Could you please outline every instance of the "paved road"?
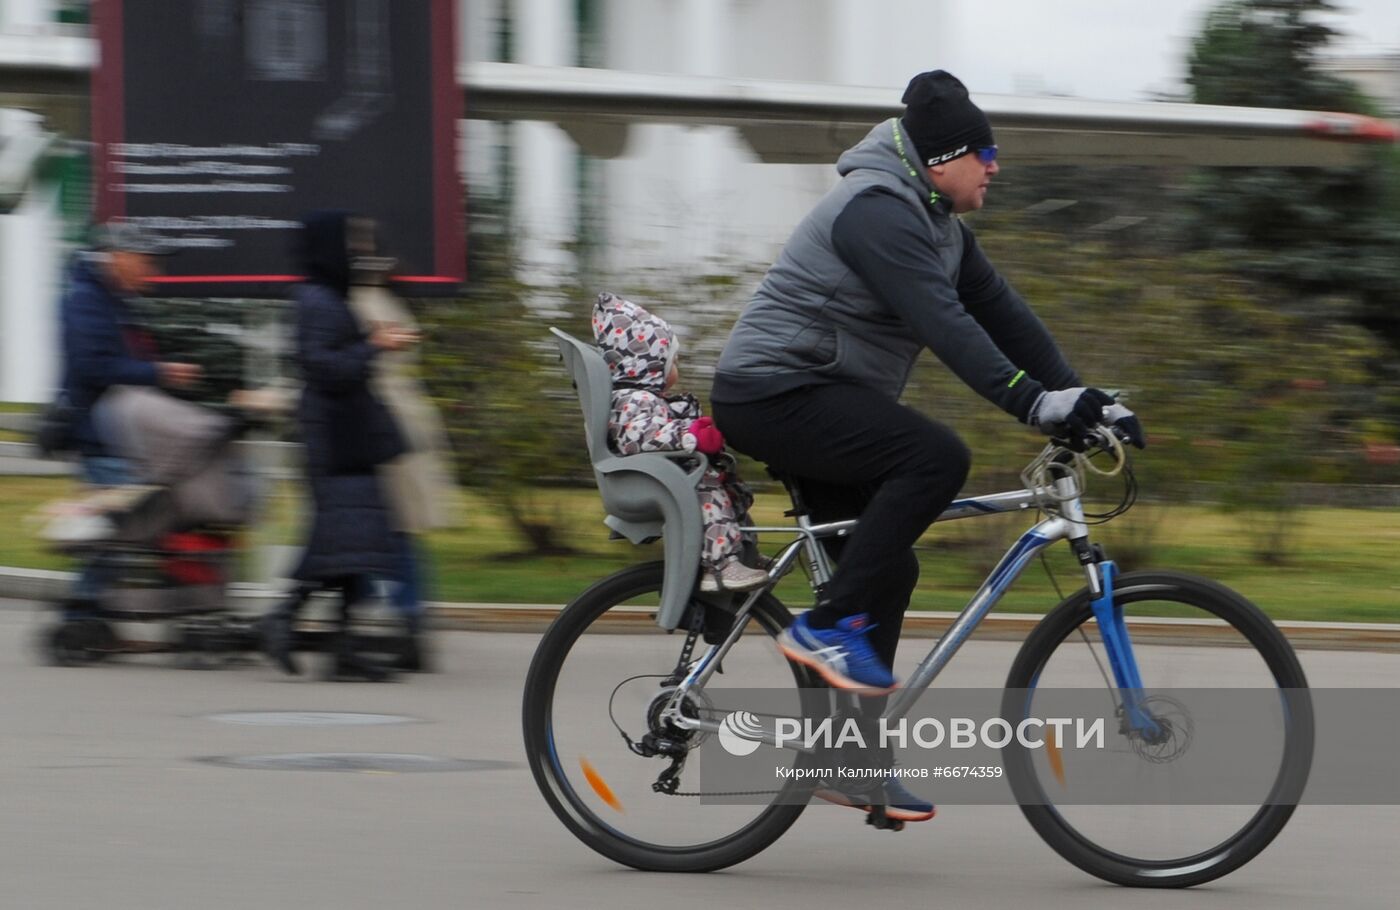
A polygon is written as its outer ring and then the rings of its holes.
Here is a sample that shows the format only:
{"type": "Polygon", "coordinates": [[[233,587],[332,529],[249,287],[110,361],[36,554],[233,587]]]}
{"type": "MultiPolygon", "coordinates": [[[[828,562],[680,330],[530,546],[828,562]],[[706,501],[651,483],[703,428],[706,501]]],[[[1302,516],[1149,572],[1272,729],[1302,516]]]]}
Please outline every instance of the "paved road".
{"type": "MultiPolygon", "coordinates": [[[[1085,876],[1048,851],[1013,808],[946,806],[935,821],[895,834],[867,829],[855,813],[831,807],[808,811],[777,845],[739,868],[704,876],[657,876],[617,868],[577,843],[548,812],[524,766],[518,731],[519,692],[535,636],[454,632],[440,636],[443,672],[390,685],[338,684],[284,678],[259,663],[211,673],[176,669],[156,657],[78,671],[38,666],[26,648],[37,618],[6,609],[0,622],[0,905],[18,910],[112,908],[526,908],[844,907],[851,905],[897,907],[1178,908],[1391,908],[1400,889],[1400,808],[1302,808],[1277,842],[1250,866],[1210,886],[1183,893],[1126,892],[1085,876]],[[410,753],[511,763],[505,768],[429,774],[252,770],[211,764],[199,758],[294,752],[410,753]],[[371,711],[414,716],[421,723],[354,727],[265,727],[216,722],[219,711],[371,711]]],[[[1303,658],[1315,686],[1389,685],[1400,678],[1400,655],[1308,651],[1303,658]]],[[[949,671],[949,683],[995,685],[1004,676],[1013,645],[972,641],[949,671]]]]}

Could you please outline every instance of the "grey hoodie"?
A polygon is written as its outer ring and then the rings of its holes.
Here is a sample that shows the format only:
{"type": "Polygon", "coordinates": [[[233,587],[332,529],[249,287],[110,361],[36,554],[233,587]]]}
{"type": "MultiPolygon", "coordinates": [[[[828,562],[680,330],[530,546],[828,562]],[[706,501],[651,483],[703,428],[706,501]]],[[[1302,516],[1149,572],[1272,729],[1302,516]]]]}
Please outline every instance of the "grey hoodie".
{"type": "Polygon", "coordinates": [[[758,400],[808,385],[839,383],[866,386],[898,399],[919,353],[927,347],[972,389],[1024,422],[1042,391],[1082,385],[1042,323],[986,259],[970,230],[951,212],[951,202],[938,196],[898,119],[881,123],[837,161],[843,178],[798,226],[738,320],[718,362],[712,400],[733,404],[758,400]]]}

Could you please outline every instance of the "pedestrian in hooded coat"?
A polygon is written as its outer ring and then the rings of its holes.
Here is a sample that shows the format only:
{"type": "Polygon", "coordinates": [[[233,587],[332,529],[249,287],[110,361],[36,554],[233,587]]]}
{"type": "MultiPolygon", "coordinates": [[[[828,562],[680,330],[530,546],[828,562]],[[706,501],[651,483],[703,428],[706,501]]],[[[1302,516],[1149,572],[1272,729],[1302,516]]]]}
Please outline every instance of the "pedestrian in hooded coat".
{"type": "Polygon", "coordinates": [[[387,408],[373,394],[370,386],[374,359],[383,351],[399,350],[415,341],[413,333],[394,325],[378,325],[367,331],[357,323],[347,303],[351,270],[347,239],[348,212],[316,212],[305,219],[295,251],[306,280],[294,290],[296,321],[296,361],[304,384],[297,414],[305,451],[305,472],[314,510],[305,551],[292,576],[301,584],[288,601],[268,615],[264,626],[266,651],[287,673],[299,672],[292,658],[292,627],[298,607],[313,592],[324,587],[340,593],[342,626],[336,640],[333,677],[378,678],[386,676],[386,669],[352,653],[348,624],[351,607],[369,594],[371,576],[397,577],[401,554],[390,509],[376,469],[404,451],[404,442],[387,408]]]}

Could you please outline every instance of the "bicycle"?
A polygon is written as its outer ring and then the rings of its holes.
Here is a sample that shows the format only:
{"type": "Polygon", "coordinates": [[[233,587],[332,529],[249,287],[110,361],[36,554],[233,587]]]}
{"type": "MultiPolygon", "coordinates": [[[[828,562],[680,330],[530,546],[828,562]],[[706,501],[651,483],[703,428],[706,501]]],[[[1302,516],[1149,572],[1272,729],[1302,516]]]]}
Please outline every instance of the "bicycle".
{"type": "MultiPolygon", "coordinates": [[[[1268,795],[1256,806],[1187,807],[1185,822],[1213,830],[1188,833],[1176,818],[1168,825],[1143,823],[1137,806],[1056,806],[1046,781],[1060,772],[1052,759],[1012,744],[1003,751],[1004,770],[1023,813],[1041,838],[1061,856],[1093,876],[1131,887],[1186,887],[1219,878],[1257,856],[1283,829],[1301,795],[1311,763],[1314,725],[1306,678],[1289,643],[1264,613],[1242,596],[1210,580],[1171,571],[1120,572],[1091,537],[1083,501],[1083,460],[1064,445],[1051,441],[1023,474],[1025,489],[956,500],[938,522],[1037,509],[1045,516],[1014,543],[925,658],[889,699],[883,717],[903,718],[1031,561],[1054,541],[1066,540],[1085,574],[1086,586],[1051,609],[1024,640],[1006,679],[1003,716],[1026,716],[1036,689],[1101,676],[1121,722],[1116,736],[1148,761],[1165,761],[1188,746],[1191,723],[1182,706],[1150,693],[1187,673],[1193,687],[1217,683],[1279,689],[1283,741],[1268,795]],[[1210,679],[1200,659],[1186,665],[1175,647],[1133,641],[1135,620],[1165,613],[1207,631],[1210,645],[1252,650],[1256,661],[1231,652],[1220,679],[1210,679]],[[1105,841],[1133,840],[1136,850],[1168,855],[1129,856],[1105,841]],[[1106,652],[1108,670],[1098,658],[1096,643],[1106,652]]],[[[771,588],[801,561],[816,593],[832,576],[823,540],[851,533],[856,520],[813,524],[793,486],[795,526],[750,527],[746,533],[796,535],[772,560],[767,587],[729,600],[690,592],[682,615],[664,622],[668,602],[663,561],[634,565],[596,583],[568,604],[543,636],[528,672],[522,713],[527,757],[537,783],[556,816],[585,844],[613,861],[647,871],[708,872],[746,860],[775,842],[800,816],[814,785],[795,776],[782,784],[763,805],[710,805],[686,799],[707,794],[682,789],[686,758],[735,711],[723,703],[725,691],[780,687],[793,693],[792,713],[811,712],[812,693],[832,697],[806,668],[782,658],[772,640],[793,618],[771,588]]],[[[1122,443],[1101,428],[1094,448],[1109,453],[1126,479],[1125,499],[1102,520],[1127,511],[1137,490],[1122,443]]],[[[782,746],[764,731],[748,731],[756,741],[782,746]]],[[[877,806],[869,820],[889,828],[877,806]]]]}

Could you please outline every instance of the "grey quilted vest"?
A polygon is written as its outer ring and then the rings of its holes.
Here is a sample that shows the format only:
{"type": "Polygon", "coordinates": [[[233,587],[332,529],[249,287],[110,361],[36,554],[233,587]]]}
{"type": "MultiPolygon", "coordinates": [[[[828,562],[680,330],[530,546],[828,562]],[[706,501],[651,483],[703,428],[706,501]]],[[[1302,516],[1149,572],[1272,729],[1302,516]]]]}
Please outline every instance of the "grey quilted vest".
{"type": "Polygon", "coordinates": [[[770,397],[804,385],[845,382],[873,388],[897,400],[923,347],[896,313],[880,302],[834,251],[831,238],[833,224],[850,200],[872,187],[881,187],[907,200],[927,226],[944,269],[955,287],[963,253],[963,234],[947,200],[938,197],[897,118],[877,125],[859,144],[842,154],[836,165],[843,178],[800,223],[737,322],[719,359],[712,399],[736,403],[770,397]]]}

